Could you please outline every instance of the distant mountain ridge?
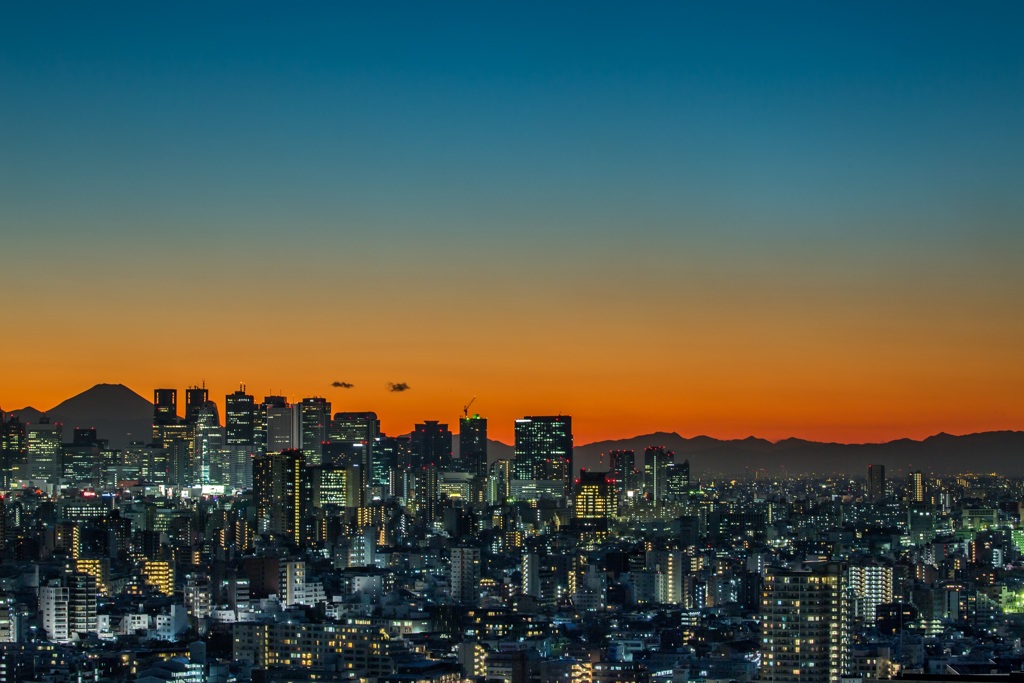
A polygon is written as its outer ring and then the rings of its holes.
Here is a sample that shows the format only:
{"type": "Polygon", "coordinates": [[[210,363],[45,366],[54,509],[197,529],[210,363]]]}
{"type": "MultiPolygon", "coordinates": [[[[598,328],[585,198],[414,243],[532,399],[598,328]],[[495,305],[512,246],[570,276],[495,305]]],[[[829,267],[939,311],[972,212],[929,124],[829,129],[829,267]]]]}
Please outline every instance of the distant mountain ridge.
{"type": "Polygon", "coordinates": [[[604,469],[609,467],[608,452],[615,449],[634,450],[640,463],[647,446],[662,446],[674,452],[677,460],[688,459],[694,475],[754,476],[755,471],[771,477],[808,473],[864,476],[868,463],[884,464],[891,476],[903,476],[916,469],[933,474],[951,474],[967,472],[997,472],[1010,476],[1024,476],[1024,431],[996,431],[958,436],[940,433],[920,441],[905,438],[878,444],[845,444],[808,441],[794,438],[773,442],[754,437],[734,440],[721,440],[705,436],[687,438],[675,433],[660,432],[625,439],[605,441],[579,446],[573,449],[577,467],[604,469]]]}
{"type": "MultiPolygon", "coordinates": [[[[744,439],[722,440],[707,436],[684,437],[674,432],[657,432],[623,439],[607,440],[576,446],[574,450],[575,466],[598,470],[611,467],[607,455],[611,450],[633,450],[642,465],[644,448],[659,445],[674,452],[677,460],[689,459],[693,476],[752,476],[755,472],[774,477],[807,473],[863,476],[869,463],[884,464],[891,476],[904,476],[910,471],[919,469],[930,474],[952,474],[966,472],[997,472],[1010,476],[1024,476],[1024,431],[993,431],[958,436],[940,433],[919,441],[904,438],[878,444],[847,444],[819,442],[790,438],[774,442],[752,436],[744,439]]],[[[66,400],[46,412],[29,407],[11,412],[26,422],[36,422],[44,414],[65,425],[65,440],[69,442],[75,427],[95,427],[100,438],[108,439],[112,448],[125,448],[131,440],[150,441],[153,404],[123,384],[99,384],[66,400]]],[[[513,446],[489,439],[489,461],[513,458],[513,446]]],[[[459,438],[455,435],[453,446],[457,453],[459,438]]]]}

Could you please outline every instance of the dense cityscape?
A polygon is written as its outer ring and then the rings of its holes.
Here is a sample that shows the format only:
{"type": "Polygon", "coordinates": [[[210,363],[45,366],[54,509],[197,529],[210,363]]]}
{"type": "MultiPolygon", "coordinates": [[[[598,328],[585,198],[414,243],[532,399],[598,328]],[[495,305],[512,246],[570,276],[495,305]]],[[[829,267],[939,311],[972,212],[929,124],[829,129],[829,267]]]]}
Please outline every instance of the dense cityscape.
{"type": "Polygon", "coordinates": [[[385,435],[374,412],[335,412],[326,398],[255,397],[241,388],[223,397],[224,415],[205,387],[154,390],[151,435],[115,435],[38,416],[0,415],[4,495],[0,528],[0,680],[57,683],[363,681],[374,683],[683,683],[687,681],[838,681],[1010,675],[1024,666],[1024,526],[1021,522],[1022,481],[993,474],[937,477],[920,470],[894,478],[880,462],[855,476],[692,478],[691,463],[659,445],[604,453],[605,470],[576,467],[571,415],[526,416],[515,421],[513,458],[489,456],[488,421],[464,406],[455,433],[443,421],[423,420],[409,435],[385,435]],[[111,438],[131,438],[122,449],[110,446],[111,438]]]}

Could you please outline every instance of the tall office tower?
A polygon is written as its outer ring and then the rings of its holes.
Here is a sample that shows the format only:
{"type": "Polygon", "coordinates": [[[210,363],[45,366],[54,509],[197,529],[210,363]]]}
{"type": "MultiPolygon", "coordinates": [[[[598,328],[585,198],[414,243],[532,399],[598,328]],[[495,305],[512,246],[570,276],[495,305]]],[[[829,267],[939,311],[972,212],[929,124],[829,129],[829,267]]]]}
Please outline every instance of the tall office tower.
{"type": "Polygon", "coordinates": [[[638,475],[635,464],[635,454],[633,450],[612,450],[609,454],[611,471],[615,479],[616,490],[621,497],[628,495],[628,491],[638,491],[638,475]]]}
{"type": "Polygon", "coordinates": [[[481,570],[481,552],[479,548],[467,547],[452,547],[451,552],[451,597],[454,602],[464,605],[476,606],[479,601],[481,570]]]}
{"type": "Polygon", "coordinates": [[[226,444],[252,446],[256,440],[256,407],[253,395],[246,394],[244,384],[240,389],[225,396],[225,402],[226,418],[225,422],[226,432],[226,444]]]}
{"type": "Polygon", "coordinates": [[[919,470],[910,473],[910,482],[909,498],[911,503],[925,503],[926,497],[925,482],[923,472],[919,470]]]}
{"type": "Polygon", "coordinates": [[[458,471],[470,472],[477,476],[484,477],[487,473],[487,419],[477,414],[460,418],[459,446],[460,454],[457,466],[458,471]]]}
{"type": "Polygon", "coordinates": [[[325,398],[317,397],[303,398],[299,407],[301,428],[300,426],[301,448],[308,464],[321,465],[324,444],[328,439],[329,424],[331,420],[331,405],[325,398]]]}
{"type": "Polygon", "coordinates": [[[615,482],[610,472],[595,472],[582,469],[576,484],[573,514],[575,519],[603,520],[614,519],[618,514],[618,496],[615,487],[615,482]]]}
{"type": "Polygon", "coordinates": [[[285,450],[297,449],[301,438],[299,428],[299,414],[295,407],[289,404],[284,397],[276,396],[269,396],[264,399],[260,412],[261,420],[265,435],[265,453],[276,453],[285,450]]]}
{"type": "Polygon", "coordinates": [[[437,421],[428,420],[423,423],[417,424],[411,436],[414,460],[412,466],[417,469],[427,465],[436,465],[440,471],[449,471],[452,461],[452,435],[447,424],[442,424],[437,421]]]}
{"type": "Polygon", "coordinates": [[[437,465],[428,463],[415,470],[415,486],[414,505],[417,517],[425,523],[429,529],[440,517],[440,471],[437,465]]]}
{"type": "Polygon", "coordinates": [[[690,475],[690,467],[687,459],[680,463],[674,463],[668,466],[666,470],[665,489],[665,498],[675,502],[681,502],[686,500],[691,490],[690,475]]]}
{"type": "Polygon", "coordinates": [[[486,494],[486,502],[490,505],[500,505],[505,503],[511,495],[512,461],[501,459],[489,465],[486,494]]]}
{"type": "Polygon", "coordinates": [[[518,480],[536,480],[561,481],[568,485],[572,469],[573,447],[572,422],[571,416],[529,416],[515,421],[515,435],[513,477],[518,480]]]}
{"type": "Polygon", "coordinates": [[[162,444],[162,431],[157,427],[168,425],[172,425],[178,423],[177,406],[177,389],[156,389],[154,392],[154,401],[153,434],[152,438],[154,443],[162,444]]]}
{"type": "Polygon", "coordinates": [[[106,442],[98,441],[95,429],[88,429],[76,428],[73,433],[72,443],[63,445],[62,470],[62,476],[68,485],[79,487],[86,486],[98,486],[100,482],[102,465],[101,452],[105,447],[106,442]]]}
{"type": "Polygon", "coordinates": [[[344,465],[350,468],[352,476],[358,475],[358,480],[352,488],[351,495],[358,505],[364,504],[370,490],[374,485],[374,477],[384,477],[382,481],[390,482],[391,474],[390,468],[385,472],[379,464],[375,465],[380,434],[380,422],[376,414],[370,410],[361,412],[337,412],[328,425],[327,442],[323,449],[323,458],[325,463],[344,465]]]}
{"type": "Polygon", "coordinates": [[[645,492],[649,500],[658,503],[662,502],[666,496],[666,482],[667,468],[674,462],[674,453],[659,446],[646,447],[644,454],[644,476],[645,492]]]}
{"type": "Polygon", "coordinates": [[[193,425],[197,418],[199,411],[204,408],[209,401],[209,391],[204,387],[193,386],[186,389],[185,421],[193,425]]]}
{"type": "Polygon", "coordinates": [[[867,503],[876,504],[884,502],[886,497],[885,466],[880,464],[868,464],[867,489],[867,503]]]}
{"type": "Polygon", "coordinates": [[[271,396],[265,396],[262,402],[257,406],[256,413],[255,433],[256,453],[259,455],[271,451],[268,436],[268,425],[269,413],[271,409],[282,409],[289,406],[285,397],[273,395],[271,396]]]}
{"type": "Polygon", "coordinates": [[[27,445],[27,459],[29,475],[31,479],[44,481],[51,486],[57,487],[62,471],[62,425],[58,423],[53,423],[49,417],[43,415],[38,423],[28,425],[26,437],[27,445]]]}
{"type": "MultiPolygon", "coordinates": [[[[224,429],[220,426],[218,409],[214,402],[208,400],[201,404],[192,408],[190,423],[194,436],[193,449],[193,462],[197,464],[196,481],[202,484],[225,484],[226,474],[223,459],[223,453],[225,437],[224,429]]],[[[189,389],[190,392],[199,390],[189,389]]]]}
{"type": "Polygon", "coordinates": [[[241,386],[239,390],[225,396],[225,457],[227,461],[228,477],[227,485],[232,489],[241,490],[252,488],[252,459],[257,454],[256,435],[257,412],[254,397],[245,393],[245,387],[241,386]]]}
{"type": "Polygon", "coordinates": [[[27,452],[27,426],[16,416],[12,415],[5,420],[0,421],[0,467],[0,485],[5,490],[11,487],[13,482],[20,478],[24,478],[27,452]]]}
{"type": "Polygon", "coordinates": [[[850,645],[850,604],[847,587],[847,568],[839,563],[798,570],[767,568],[761,602],[762,643],[761,650],[762,664],[760,679],[769,683],[834,683],[848,673],[850,645]]]}
{"type": "Polygon", "coordinates": [[[384,499],[394,495],[393,479],[392,475],[398,464],[398,440],[392,437],[381,435],[372,442],[370,454],[369,485],[371,489],[371,498],[384,499]]]}
{"type": "Polygon", "coordinates": [[[300,539],[301,521],[307,505],[302,496],[304,469],[304,457],[300,450],[287,450],[279,452],[269,453],[254,460],[253,467],[253,493],[260,527],[258,532],[277,537],[289,536],[298,543],[300,539]]]}
{"type": "Polygon", "coordinates": [[[375,412],[336,412],[329,426],[328,440],[332,442],[353,443],[366,443],[371,442],[380,436],[380,422],[375,412]]]}

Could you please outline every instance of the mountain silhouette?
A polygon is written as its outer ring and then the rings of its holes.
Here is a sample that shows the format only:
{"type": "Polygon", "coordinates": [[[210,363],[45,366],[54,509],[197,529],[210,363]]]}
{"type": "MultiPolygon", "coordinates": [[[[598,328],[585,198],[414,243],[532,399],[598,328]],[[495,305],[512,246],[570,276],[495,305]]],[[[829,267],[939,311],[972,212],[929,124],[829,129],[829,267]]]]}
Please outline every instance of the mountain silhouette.
{"type": "Polygon", "coordinates": [[[66,400],[49,410],[41,412],[33,408],[26,408],[11,412],[24,422],[35,423],[43,414],[64,425],[64,441],[70,442],[75,428],[95,428],[99,438],[108,440],[111,448],[124,448],[133,440],[150,441],[153,410],[153,404],[123,384],[98,384],[66,400]]]}
{"type": "Polygon", "coordinates": [[[848,444],[817,442],[791,438],[776,442],[750,437],[740,440],[720,440],[705,436],[686,438],[674,433],[661,432],[618,440],[604,441],[578,446],[574,450],[575,467],[602,470],[610,468],[609,451],[619,449],[634,450],[638,466],[643,463],[643,450],[649,446],[662,446],[674,452],[677,460],[688,459],[694,476],[751,476],[756,472],[769,478],[806,473],[863,476],[869,463],[884,464],[890,476],[905,476],[916,469],[931,474],[952,474],[968,472],[996,472],[1009,476],[1024,476],[1024,431],[998,431],[957,436],[941,433],[922,440],[900,439],[884,443],[864,444],[848,444]]]}

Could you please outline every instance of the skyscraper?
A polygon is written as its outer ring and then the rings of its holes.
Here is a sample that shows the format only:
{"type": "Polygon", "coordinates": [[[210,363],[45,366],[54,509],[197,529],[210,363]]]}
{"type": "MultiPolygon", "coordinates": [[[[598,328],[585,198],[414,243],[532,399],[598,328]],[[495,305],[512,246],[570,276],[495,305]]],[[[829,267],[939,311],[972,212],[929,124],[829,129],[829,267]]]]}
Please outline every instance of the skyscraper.
{"type": "Polygon", "coordinates": [[[209,401],[209,391],[204,387],[193,386],[186,389],[186,398],[185,421],[193,425],[199,412],[209,401]]]}
{"type": "Polygon", "coordinates": [[[260,414],[264,439],[264,450],[268,453],[274,453],[297,448],[300,444],[299,413],[287,401],[284,396],[267,396],[261,405],[260,414]]]}
{"type": "MultiPolygon", "coordinates": [[[[193,461],[196,467],[196,481],[201,484],[224,484],[227,477],[223,454],[225,435],[223,429],[220,425],[218,408],[214,402],[207,400],[200,404],[191,404],[188,422],[193,435],[193,461]]],[[[189,389],[190,395],[197,389],[189,389]]],[[[193,396],[198,400],[198,393],[193,396]]]]}
{"type": "Polygon", "coordinates": [[[848,672],[850,645],[850,604],[847,588],[847,568],[839,563],[830,564],[797,570],[769,568],[766,573],[761,603],[762,637],[762,657],[761,680],[770,683],[835,683],[848,672]]]}
{"type": "Polygon", "coordinates": [[[243,385],[239,390],[225,396],[225,457],[228,472],[226,484],[232,489],[245,489],[252,487],[252,460],[257,452],[256,439],[256,426],[257,418],[254,397],[246,393],[243,385]]]}
{"type": "Polygon", "coordinates": [[[152,439],[155,444],[164,445],[164,427],[178,424],[177,403],[177,389],[154,389],[154,407],[152,439]]]}
{"type": "Polygon", "coordinates": [[[27,451],[27,426],[16,416],[12,415],[5,420],[0,420],[0,465],[3,469],[0,473],[0,485],[4,490],[8,489],[14,480],[24,477],[27,451]]]}
{"type": "Polygon", "coordinates": [[[878,464],[868,464],[867,489],[867,502],[873,504],[884,502],[886,495],[885,470],[884,465],[878,464]]]}
{"type": "Polygon", "coordinates": [[[333,463],[347,466],[354,476],[358,474],[358,481],[354,481],[351,494],[357,505],[361,505],[366,499],[368,489],[373,485],[388,486],[390,482],[392,463],[385,467],[379,459],[388,459],[380,447],[380,422],[375,412],[365,411],[363,412],[339,412],[335,414],[328,427],[328,443],[325,447],[323,458],[325,463],[333,463]]]}
{"type": "Polygon", "coordinates": [[[258,531],[275,536],[290,536],[295,542],[299,540],[303,512],[306,503],[302,498],[304,459],[302,452],[297,450],[285,450],[267,454],[254,460],[253,471],[253,493],[260,527],[258,531]]]}
{"type": "Polygon", "coordinates": [[[460,471],[470,472],[479,477],[487,476],[487,419],[477,415],[460,418],[460,428],[459,437],[460,455],[457,467],[460,471]]]}
{"type": "Polygon", "coordinates": [[[331,404],[323,397],[310,397],[303,399],[299,407],[300,413],[300,425],[301,448],[308,463],[316,465],[322,462],[323,447],[328,438],[328,430],[331,419],[331,404]]]}
{"type": "Polygon", "coordinates": [[[50,485],[56,487],[62,474],[62,425],[58,423],[53,423],[49,417],[43,415],[38,422],[27,426],[27,458],[29,474],[31,479],[45,482],[50,485]]]}
{"type": "Polygon", "coordinates": [[[253,395],[245,393],[244,385],[240,389],[225,397],[226,418],[225,422],[226,432],[226,444],[230,446],[239,445],[252,446],[255,442],[256,416],[256,408],[253,395]]]}
{"type": "Polygon", "coordinates": [[[638,490],[637,473],[635,462],[635,454],[633,450],[613,450],[609,453],[611,472],[615,479],[616,488],[620,496],[626,496],[628,491],[634,491],[638,490]]]}
{"type": "Polygon", "coordinates": [[[646,447],[644,454],[644,488],[648,499],[656,503],[662,502],[666,496],[666,483],[667,467],[674,462],[674,453],[659,446],[646,447]]]}
{"type": "Polygon", "coordinates": [[[668,466],[666,472],[666,476],[665,497],[670,501],[680,502],[686,499],[691,489],[690,474],[690,466],[687,459],[680,463],[674,463],[668,466]]]}
{"type": "Polygon", "coordinates": [[[412,464],[415,469],[431,464],[436,465],[440,471],[448,471],[452,461],[452,435],[447,424],[443,424],[436,421],[428,420],[415,425],[415,429],[411,435],[414,460],[412,464]]]}
{"type": "Polygon", "coordinates": [[[572,469],[573,446],[572,421],[570,416],[529,416],[515,421],[515,436],[513,474],[514,478],[520,480],[537,480],[562,481],[567,487],[572,469]]]}

